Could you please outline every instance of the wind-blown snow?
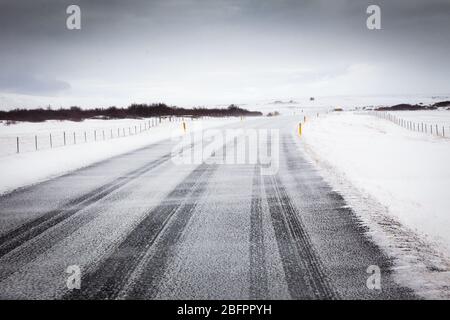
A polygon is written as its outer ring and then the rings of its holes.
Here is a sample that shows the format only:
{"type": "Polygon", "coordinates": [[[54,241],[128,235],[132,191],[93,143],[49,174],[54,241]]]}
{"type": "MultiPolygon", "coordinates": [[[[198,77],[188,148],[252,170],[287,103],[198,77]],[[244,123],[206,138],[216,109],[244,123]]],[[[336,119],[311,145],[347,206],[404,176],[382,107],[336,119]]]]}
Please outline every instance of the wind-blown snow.
{"type": "MultiPolygon", "coordinates": [[[[107,159],[166,139],[170,139],[183,134],[181,122],[166,122],[161,125],[151,128],[147,131],[129,136],[88,143],[83,143],[50,149],[0,156],[0,194],[7,193],[21,187],[30,185],[56,177],[69,172],[107,159]]],[[[19,127],[3,128],[0,134],[0,139],[7,130],[10,135],[15,133],[27,134],[38,132],[60,131],[70,126],[72,131],[93,130],[93,128],[100,128],[121,127],[135,125],[137,121],[97,120],[89,122],[80,123],[78,128],[74,122],[65,121],[49,123],[45,122],[37,124],[29,123],[22,123],[19,127]],[[89,123],[92,127],[87,126],[89,123]]],[[[239,119],[210,119],[198,121],[186,121],[188,131],[201,130],[216,127],[239,119]]]]}
{"type": "Polygon", "coordinates": [[[422,294],[429,297],[443,297],[435,294],[450,284],[450,158],[450,139],[409,131],[388,121],[366,114],[344,112],[326,114],[306,122],[301,140],[306,151],[322,170],[324,175],[336,189],[344,193],[346,199],[371,227],[375,239],[383,245],[388,252],[399,258],[397,265],[399,279],[403,280],[422,294]],[[379,204],[378,209],[374,209],[373,203],[379,204]],[[362,202],[354,199],[367,199],[362,202]],[[359,195],[354,194],[355,189],[359,195]]]}

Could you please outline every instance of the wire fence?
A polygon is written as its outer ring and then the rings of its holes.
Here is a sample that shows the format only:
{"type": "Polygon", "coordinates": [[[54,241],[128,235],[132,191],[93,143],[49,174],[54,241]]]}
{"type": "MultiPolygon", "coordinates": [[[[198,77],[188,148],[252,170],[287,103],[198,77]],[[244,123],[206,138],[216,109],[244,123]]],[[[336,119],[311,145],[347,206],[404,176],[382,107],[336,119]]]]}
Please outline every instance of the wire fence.
{"type": "Polygon", "coordinates": [[[410,120],[408,120],[386,112],[374,111],[369,113],[370,114],[382,119],[390,121],[408,130],[437,136],[449,138],[450,136],[450,126],[426,123],[427,122],[417,122],[410,120]]]}
{"type": "Polygon", "coordinates": [[[22,134],[14,136],[0,136],[0,156],[45,150],[86,143],[91,143],[132,136],[145,132],[164,123],[184,121],[184,118],[178,117],[159,117],[157,118],[149,118],[138,121],[132,125],[124,126],[117,126],[105,128],[99,128],[57,131],[33,134],[22,134]]]}

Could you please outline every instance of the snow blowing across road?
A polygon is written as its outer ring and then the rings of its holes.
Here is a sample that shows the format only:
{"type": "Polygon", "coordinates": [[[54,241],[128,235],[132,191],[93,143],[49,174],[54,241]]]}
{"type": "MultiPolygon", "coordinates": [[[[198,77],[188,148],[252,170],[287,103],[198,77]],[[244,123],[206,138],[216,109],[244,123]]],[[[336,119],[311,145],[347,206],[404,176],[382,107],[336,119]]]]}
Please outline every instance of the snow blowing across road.
{"type": "MultiPolygon", "coordinates": [[[[413,265],[420,274],[417,279],[411,278],[411,273],[402,277],[409,282],[416,281],[415,288],[429,296],[434,296],[438,288],[449,284],[450,264],[450,217],[449,213],[450,203],[450,139],[409,131],[388,121],[366,114],[345,112],[332,113],[313,118],[306,122],[302,138],[303,146],[313,161],[317,163],[323,174],[332,185],[346,196],[346,200],[353,206],[359,206],[351,201],[358,201],[363,220],[369,224],[373,237],[395,256],[409,260],[408,264],[398,262],[399,269],[413,265]]],[[[398,276],[402,278],[401,271],[398,276]]]]}
{"type": "MultiPolygon", "coordinates": [[[[165,122],[160,126],[154,127],[140,134],[92,143],[84,143],[51,149],[40,150],[35,152],[30,152],[0,156],[0,195],[16,189],[56,177],[61,175],[93,164],[100,161],[138,149],[159,141],[179,136],[183,133],[181,122],[165,122]]],[[[77,123],[66,121],[59,121],[56,126],[55,121],[50,124],[44,122],[39,124],[25,123],[20,124],[20,132],[31,133],[41,132],[50,126],[55,130],[61,131],[69,126],[72,130],[76,130],[77,123]]],[[[198,121],[187,121],[188,130],[206,129],[215,127],[238,120],[234,119],[209,119],[198,121]]],[[[119,126],[123,126],[124,121],[114,120],[97,120],[92,123],[93,128],[119,126]]],[[[15,134],[15,126],[1,129],[0,136],[15,134]]],[[[88,130],[87,122],[79,124],[78,129],[88,130]]]]}

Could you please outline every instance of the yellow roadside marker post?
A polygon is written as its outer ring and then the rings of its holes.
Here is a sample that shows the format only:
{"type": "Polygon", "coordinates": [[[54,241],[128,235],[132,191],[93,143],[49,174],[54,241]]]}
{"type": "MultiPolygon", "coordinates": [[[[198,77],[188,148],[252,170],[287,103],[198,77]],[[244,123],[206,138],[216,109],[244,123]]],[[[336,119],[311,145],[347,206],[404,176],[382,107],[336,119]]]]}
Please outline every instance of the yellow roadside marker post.
{"type": "Polygon", "coordinates": [[[299,123],[298,128],[298,133],[300,137],[302,134],[302,123],[299,123]]]}

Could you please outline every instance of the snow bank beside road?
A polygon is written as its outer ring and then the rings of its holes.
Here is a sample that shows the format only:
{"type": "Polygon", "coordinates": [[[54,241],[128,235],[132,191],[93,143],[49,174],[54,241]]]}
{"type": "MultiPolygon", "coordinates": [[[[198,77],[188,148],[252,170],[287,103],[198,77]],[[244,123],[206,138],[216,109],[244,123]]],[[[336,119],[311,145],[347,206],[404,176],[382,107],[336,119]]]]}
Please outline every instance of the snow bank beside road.
{"type": "Polygon", "coordinates": [[[434,293],[439,292],[438,286],[450,285],[450,195],[450,139],[409,131],[388,121],[368,115],[344,112],[325,115],[306,122],[301,140],[306,151],[317,163],[333,186],[339,189],[354,208],[351,198],[362,199],[359,208],[355,208],[358,214],[362,212],[371,227],[372,234],[378,232],[374,222],[381,222],[384,235],[378,238],[391,254],[410,261],[396,266],[403,271],[406,282],[416,281],[420,282],[415,288],[420,287],[426,296],[437,297],[434,293]],[[388,216],[381,219],[369,204],[371,198],[383,207],[382,214],[388,216]],[[360,195],[348,194],[351,189],[339,186],[342,180],[356,189],[360,195]],[[412,275],[411,270],[404,272],[413,265],[417,270],[420,264],[422,269],[412,275]],[[417,236],[406,239],[407,229],[417,236]]]}
{"type": "Polygon", "coordinates": [[[359,189],[366,191],[380,202],[388,207],[390,212],[407,226],[442,243],[450,248],[450,140],[408,131],[389,122],[367,115],[360,115],[348,113],[330,115],[316,119],[306,124],[303,137],[304,141],[317,155],[326,160],[337,170],[344,174],[359,189]]]}
{"type": "MultiPolygon", "coordinates": [[[[15,189],[50,179],[72,171],[121,154],[135,150],[160,141],[182,135],[181,122],[174,122],[163,125],[135,135],[91,143],[72,145],[64,147],[17,154],[0,157],[0,194],[7,193],[15,189]]],[[[190,122],[188,120],[187,125],[188,131],[193,131],[211,128],[238,121],[237,119],[212,119],[190,122]]],[[[45,127],[47,123],[41,123],[40,126],[45,127]]],[[[37,124],[32,124],[34,129],[37,124]]]]}

